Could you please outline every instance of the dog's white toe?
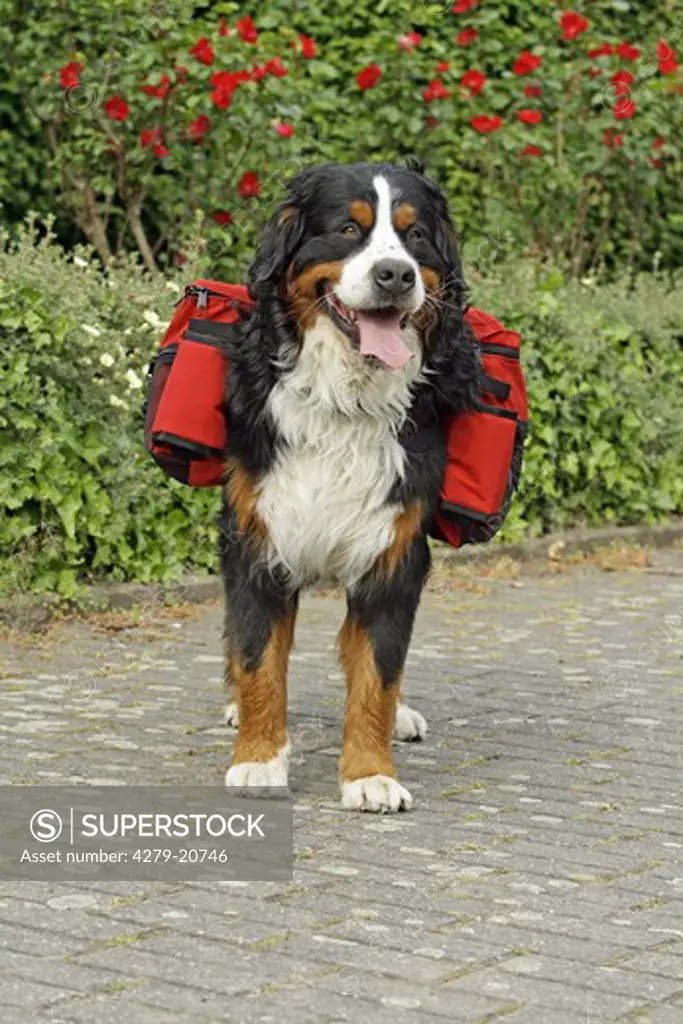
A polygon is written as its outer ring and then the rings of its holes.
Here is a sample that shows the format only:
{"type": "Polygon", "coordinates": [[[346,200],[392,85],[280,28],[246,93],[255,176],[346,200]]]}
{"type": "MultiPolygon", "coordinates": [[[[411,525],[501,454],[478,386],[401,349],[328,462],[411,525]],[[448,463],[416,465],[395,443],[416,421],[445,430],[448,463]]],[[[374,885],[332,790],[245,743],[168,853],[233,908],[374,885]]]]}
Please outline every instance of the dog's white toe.
{"type": "Polygon", "coordinates": [[[227,705],[224,713],[223,722],[226,726],[236,729],[239,727],[239,710],[237,702],[232,702],[227,705]]]}
{"type": "Polygon", "coordinates": [[[395,735],[397,740],[404,742],[410,742],[421,741],[425,739],[427,732],[427,723],[424,717],[417,711],[404,704],[400,704],[397,708],[395,722],[395,735]]]}
{"type": "Polygon", "coordinates": [[[382,813],[397,812],[401,810],[408,810],[412,807],[413,799],[408,790],[391,777],[377,774],[350,782],[342,782],[342,804],[346,809],[382,813]]]}
{"type": "Polygon", "coordinates": [[[244,790],[256,788],[265,790],[286,789],[288,785],[288,766],[289,746],[281,750],[277,757],[267,762],[244,762],[231,766],[226,773],[225,786],[244,790]]]}

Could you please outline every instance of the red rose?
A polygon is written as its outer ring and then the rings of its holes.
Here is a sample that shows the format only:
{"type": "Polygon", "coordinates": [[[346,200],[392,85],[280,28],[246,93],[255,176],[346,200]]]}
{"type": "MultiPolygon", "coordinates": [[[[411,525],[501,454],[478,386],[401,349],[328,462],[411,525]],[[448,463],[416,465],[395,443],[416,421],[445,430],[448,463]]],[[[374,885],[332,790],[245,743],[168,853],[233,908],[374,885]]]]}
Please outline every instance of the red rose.
{"type": "Polygon", "coordinates": [[[530,51],[523,51],[517,59],[513,69],[514,73],[518,76],[523,76],[531,74],[541,66],[542,62],[542,57],[533,55],[530,51]]]}
{"type": "Polygon", "coordinates": [[[653,143],[653,149],[660,149],[664,146],[666,141],[664,137],[658,137],[653,143]]]}
{"type": "MultiPolygon", "coordinates": [[[[301,45],[301,52],[303,57],[307,59],[314,58],[317,54],[317,44],[313,39],[303,34],[299,34],[299,41],[301,45]]],[[[291,46],[297,46],[294,42],[291,46]]]]}
{"type": "Polygon", "coordinates": [[[188,130],[191,140],[195,142],[200,142],[209,129],[211,125],[210,119],[206,115],[202,115],[188,125],[188,130]]]}
{"type": "Polygon", "coordinates": [[[475,69],[466,72],[462,77],[460,83],[463,88],[468,92],[469,96],[479,96],[487,79],[483,73],[475,69]]]}
{"type": "Polygon", "coordinates": [[[107,117],[115,121],[123,122],[127,119],[130,109],[129,105],[121,96],[115,95],[107,100],[104,105],[107,117]]]}
{"type": "Polygon", "coordinates": [[[430,115],[425,119],[425,123],[428,128],[433,129],[437,127],[440,123],[440,121],[436,116],[430,115]]]}
{"type": "Polygon", "coordinates": [[[676,72],[679,67],[675,52],[667,42],[662,40],[658,43],[657,54],[658,64],[660,73],[665,74],[671,74],[676,72]]]}
{"type": "Polygon", "coordinates": [[[276,56],[267,62],[263,67],[264,72],[267,74],[271,74],[278,78],[284,77],[288,74],[288,70],[286,66],[282,65],[280,56],[276,56]]]}
{"type": "Polygon", "coordinates": [[[81,62],[70,62],[59,69],[60,81],[61,86],[66,89],[74,88],[80,84],[79,76],[84,66],[81,62]]]}
{"type": "Polygon", "coordinates": [[[593,59],[603,56],[609,56],[614,53],[614,49],[612,45],[608,43],[603,43],[600,47],[588,51],[588,56],[593,59]]]}
{"type": "Polygon", "coordinates": [[[228,90],[221,88],[216,88],[211,94],[211,99],[215,106],[220,109],[227,109],[231,106],[232,98],[232,90],[228,90]]]}
{"type": "Polygon", "coordinates": [[[617,48],[617,52],[622,59],[627,60],[635,60],[639,58],[641,54],[641,50],[624,41],[617,48]]]}
{"type": "Polygon", "coordinates": [[[593,78],[602,76],[603,72],[602,69],[594,68],[589,68],[588,71],[588,75],[593,78]]]}
{"type": "Polygon", "coordinates": [[[528,145],[522,150],[521,150],[519,155],[522,157],[540,157],[543,155],[543,151],[540,147],[533,145],[528,145]]]}
{"type": "Polygon", "coordinates": [[[611,80],[615,93],[620,96],[629,95],[631,91],[631,85],[635,80],[635,76],[629,71],[624,69],[617,72],[613,75],[611,80]]]}
{"type": "Polygon", "coordinates": [[[221,211],[216,211],[211,215],[213,220],[217,223],[221,225],[228,225],[233,223],[233,218],[230,212],[223,210],[219,210],[221,211]]]}
{"type": "Polygon", "coordinates": [[[571,41],[577,38],[581,34],[588,30],[590,25],[589,21],[581,15],[575,12],[563,12],[561,19],[561,25],[563,32],[562,38],[567,41],[571,41]]]}
{"type": "Polygon", "coordinates": [[[524,96],[530,98],[541,96],[543,91],[540,85],[533,84],[525,85],[523,92],[524,96]]]}
{"type": "Polygon", "coordinates": [[[171,84],[169,76],[165,74],[164,73],[158,86],[150,85],[142,85],[141,88],[146,94],[157,97],[161,99],[165,98],[170,88],[171,84]]]}
{"type": "Polygon", "coordinates": [[[159,158],[163,158],[169,155],[169,151],[161,142],[157,142],[153,148],[154,155],[159,158]]]}
{"type": "Polygon", "coordinates": [[[438,99],[445,99],[449,98],[451,94],[449,90],[445,88],[441,80],[437,78],[430,82],[423,94],[424,100],[428,103],[438,99]]]}
{"type": "Polygon", "coordinates": [[[283,138],[291,138],[295,133],[295,128],[293,125],[280,122],[274,125],[274,129],[279,136],[283,138]]]}
{"type": "Polygon", "coordinates": [[[195,57],[198,61],[208,66],[212,64],[214,60],[214,52],[208,37],[201,37],[189,51],[191,55],[195,57]]]}
{"type": "Polygon", "coordinates": [[[435,69],[437,73],[442,73],[450,71],[450,64],[447,62],[442,62],[437,64],[435,69]]]}
{"type": "Polygon", "coordinates": [[[374,63],[367,66],[357,74],[357,82],[360,89],[364,91],[373,87],[377,84],[382,76],[383,72],[381,68],[374,63]]]}
{"type": "Polygon", "coordinates": [[[225,18],[222,14],[220,17],[219,34],[222,37],[226,37],[231,35],[231,31],[225,18]]]}
{"type": "Polygon", "coordinates": [[[633,118],[637,110],[637,105],[635,101],[624,96],[620,96],[613,108],[613,114],[616,120],[627,120],[633,118]]]}
{"type": "Polygon", "coordinates": [[[612,129],[606,129],[602,137],[603,145],[611,149],[623,147],[623,134],[615,134],[612,129]]]}
{"type": "Polygon", "coordinates": [[[245,171],[238,185],[238,191],[241,196],[245,198],[254,197],[259,197],[261,193],[261,184],[257,173],[252,171],[245,171]]]}
{"type": "Polygon", "coordinates": [[[156,127],[148,130],[142,130],[140,134],[140,143],[143,148],[150,148],[161,140],[161,132],[160,128],[156,127]]]}
{"type": "Polygon", "coordinates": [[[532,124],[534,125],[540,123],[543,119],[542,111],[530,109],[523,109],[518,112],[518,117],[521,122],[525,124],[532,124]]]}
{"type": "Polygon", "coordinates": [[[459,0],[451,9],[452,13],[457,14],[466,13],[476,8],[480,0],[459,0]]]}
{"type": "Polygon", "coordinates": [[[211,83],[215,88],[211,95],[212,102],[220,109],[226,109],[230,107],[232,96],[234,92],[241,82],[248,81],[254,76],[247,71],[237,72],[222,71],[213,73],[211,77],[211,83]]]}
{"type": "Polygon", "coordinates": [[[490,117],[488,116],[478,116],[473,118],[472,119],[471,124],[474,129],[480,133],[485,134],[491,133],[497,131],[502,125],[502,119],[497,116],[490,117]]]}
{"type": "Polygon", "coordinates": [[[408,52],[419,46],[422,40],[422,36],[418,33],[413,31],[403,36],[399,39],[399,45],[404,51],[408,52]]]}
{"type": "Polygon", "coordinates": [[[186,67],[182,66],[176,66],[175,69],[176,76],[179,83],[185,83],[188,71],[186,67]]]}
{"type": "Polygon", "coordinates": [[[258,31],[250,14],[241,19],[236,22],[236,27],[243,41],[250,44],[255,44],[258,39],[258,31]]]}
{"type": "Polygon", "coordinates": [[[478,30],[470,28],[462,31],[456,38],[456,41],[459,46],[467,46],[473,43],[478,39],[480,34],[478,30]]]}

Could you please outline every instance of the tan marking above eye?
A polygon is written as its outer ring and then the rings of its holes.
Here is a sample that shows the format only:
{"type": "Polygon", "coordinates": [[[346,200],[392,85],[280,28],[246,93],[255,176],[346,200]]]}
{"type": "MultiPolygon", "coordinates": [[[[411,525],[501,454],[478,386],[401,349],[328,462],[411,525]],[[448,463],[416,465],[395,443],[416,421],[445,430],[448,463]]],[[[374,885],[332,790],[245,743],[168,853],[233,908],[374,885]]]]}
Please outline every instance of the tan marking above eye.
{"type": "Polygon", "coordinates": [[[413,205],[409,203],[403,203],[394,211],[393,218],[393,224],[395,229],[400,232],[407,231],[411,226],[415,224],[418,218],[417,211],[413,205]]]}
{"type": "Polygon", "coordinates": [[[279,225],[283,225],[290,221],[294,217],[296,213],[296,208],[292,206],[289,206],[284,208],[280,216],[279,221],[279,225]]]}
{"type": "Polygon", "coordinates": [[[362,227],[366,230],[372,228],[375,220],[375,216],[373,208],[370,203],[362,200],[355,200],[351,203],[350,210],[351,217],[362,227]]]}

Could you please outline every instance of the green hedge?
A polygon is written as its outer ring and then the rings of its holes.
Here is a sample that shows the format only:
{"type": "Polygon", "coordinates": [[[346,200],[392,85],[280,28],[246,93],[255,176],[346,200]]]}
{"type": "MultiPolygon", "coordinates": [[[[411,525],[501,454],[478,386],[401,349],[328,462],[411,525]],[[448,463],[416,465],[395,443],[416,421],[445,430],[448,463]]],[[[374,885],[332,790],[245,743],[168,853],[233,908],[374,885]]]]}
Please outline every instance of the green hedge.
{"type": "MultiPolygon", "coordinates": [[[[104,278],[87,249],[68,254],[29,223],[16,243],[0,243],[0,589],[46,591],[73,597],[80,582],[106,579],[168,582],[186,572],[215,570],[217,491],[195,491],[168,480],[142,449],[142,407],[144,373],[183,285],[179,278],[153,280],[130,264],[112,268],[104,278]]],[[[522,489],[503,535],[508,539],[570,525],[614,523],[655,523],[683,510],[683,282],[652,275],[639,277],[634,286],[566,283],[531,263],[512,263],[502,273],[482,276],[470,268],[475,300],[523,334],[533,422],[522,489]]]]}
{"type": "Polygon", "coordinates": [[[217,493],[195,492],[167,480],[142,449],[142,408],[146,368],[159,340],[163,318],[169,319],[182,287],[174,282],[153,284],[133,267],[111,272],[105,281],[85,251],[68,256],[47,240],[36,246],[30,230],[13,250],[0,255],[0,588],[57,592],[72,597],[80,579],[169,581],[188,571],[215,568],[217,493]]]}

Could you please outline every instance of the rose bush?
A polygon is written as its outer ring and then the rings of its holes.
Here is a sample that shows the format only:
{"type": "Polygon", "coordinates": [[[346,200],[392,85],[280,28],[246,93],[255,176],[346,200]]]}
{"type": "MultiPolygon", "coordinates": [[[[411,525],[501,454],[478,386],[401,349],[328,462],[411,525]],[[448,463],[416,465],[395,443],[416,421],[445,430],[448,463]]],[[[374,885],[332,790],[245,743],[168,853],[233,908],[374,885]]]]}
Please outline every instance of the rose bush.
{"type": "Polygon", "coordinates": [[[384,0],[368,7],[341,0],[332,14],[311,0],[287,4],[266,0],[247,13],[236,3],[214,3],[199,14],[186,5],[160,0],[152,8],[136,0],[117,0],[116,5],[49,1],[33,12],[1,0],[0,52],[12,83],[5,112],[17,142],[0,156],[0,186],[5,185],[7,220],[17,219],[28,205],[56,208],[58,233],[68,242],[86,236],[105,262],[122,249],[135,249],[148,269],[200,259],[213,273],[234,279],[241,277],[261,226],[288,177],[313,160],[398,159],[417,151],[444,183],[465,239],[493,238],[506,255],[524,248],[581,275],[624,258],[634,267],[680,263],[683,219],[679,210],[682,27],[671,0],[645,6],[624,0],[511,7],[502,0],[442,4],[384,0]]]}

